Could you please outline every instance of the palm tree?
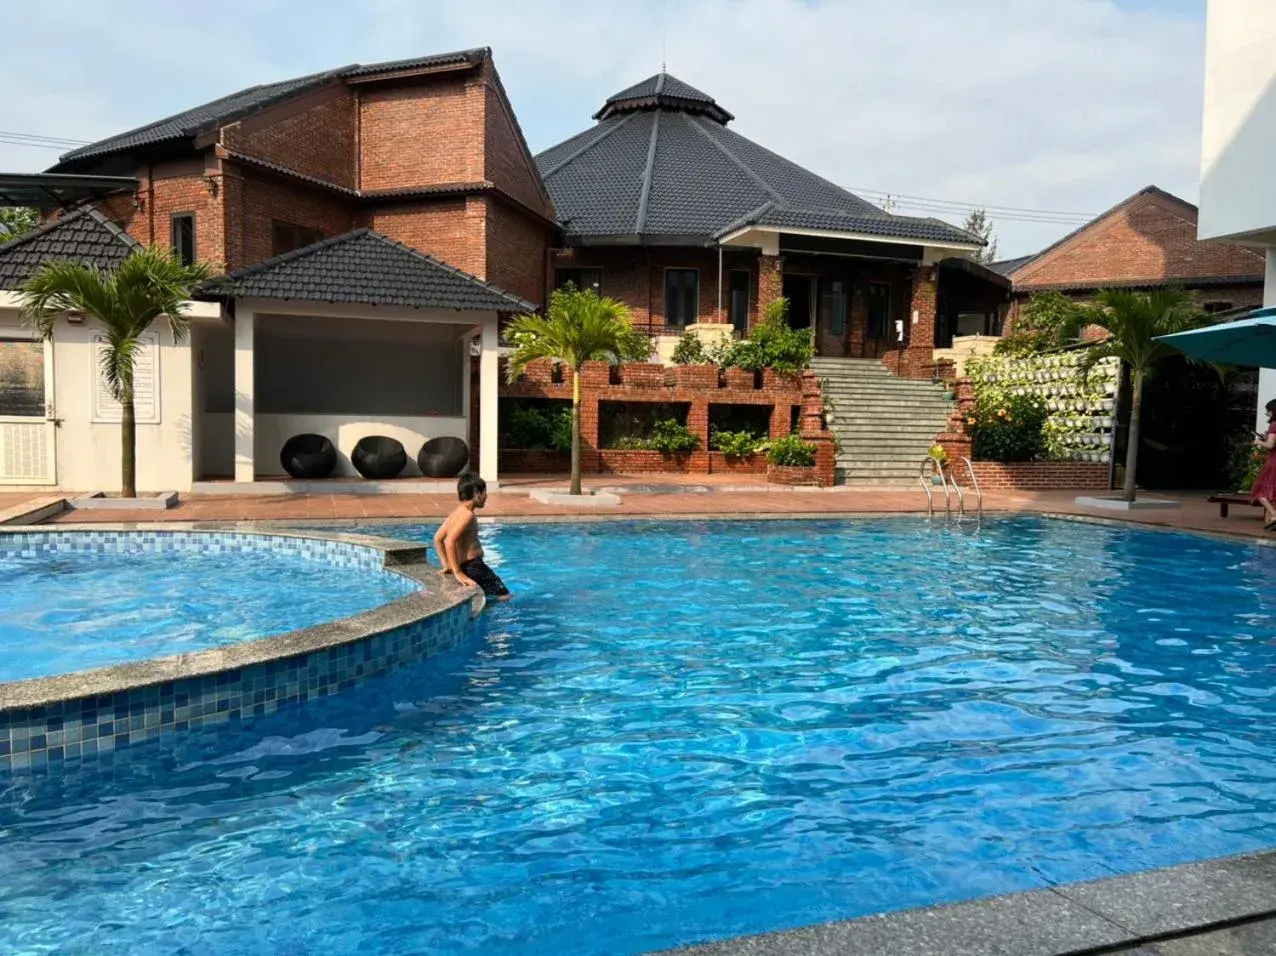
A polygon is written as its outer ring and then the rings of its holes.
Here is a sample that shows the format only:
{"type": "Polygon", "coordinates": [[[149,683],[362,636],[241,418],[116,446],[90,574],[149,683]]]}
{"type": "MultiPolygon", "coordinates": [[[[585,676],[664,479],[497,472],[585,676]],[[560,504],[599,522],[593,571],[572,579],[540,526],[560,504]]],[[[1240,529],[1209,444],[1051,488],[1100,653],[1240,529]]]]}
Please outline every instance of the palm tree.
{"type": "Polygon", "coordinates": [[[1171,288],[1146,292],[1118,289],[1103,289],[1096,295],[1094,308],[1086,311],[1084,320],[1107,331],[1108,337],[1088,350],[1081,367],[1086,372],[1103,358],[1116,357],[1129,367],[1132,393],[1123,492],[1126,502],[1135,501],[1143,384],[1156,363],[1176,351],[1155,339],[1206,324],[1207,318],[1190,294],[1183,289],[1171,288]]]}
{"type": "Polygon", "coordinates": [[[98,321],[104,328],[108,345],[102,356],[101,371],[121,408],[122,470],[122,497],[136,497],[136,452],[135,448],[134,371],[143,335],[160,316],[166,317],[175,341],[182,341],[187,330],[186,304],[194,287],[209,277],[212,270],[204,264],[185,265],[169,251],[156,246],[136,249],[116,269],[105,271],[94,266],[68,261],[47,261],[20,288],[24,317],[43,338],[52,339],[58,318],[69,312],[80,312],[98,321]]]}
{"type": "Polygon", "coordinates": [[[509,326],[505,335],[514,347],[508,361],[508,374],[511,381],[517,378],[530,362],[541,359],[552,359],[566,364],[573,370],[571,477],[571,495],[581,495],[580,405],[581,401],[580,373],[584,362],[591,361],[647,360],[651,353],[651,341],[631,324],[629,308],[615,299],[602,297],[592,290],[578,290],[570,284],[552,293],[545,316],[527,314],[516,317],[509,326]]]}

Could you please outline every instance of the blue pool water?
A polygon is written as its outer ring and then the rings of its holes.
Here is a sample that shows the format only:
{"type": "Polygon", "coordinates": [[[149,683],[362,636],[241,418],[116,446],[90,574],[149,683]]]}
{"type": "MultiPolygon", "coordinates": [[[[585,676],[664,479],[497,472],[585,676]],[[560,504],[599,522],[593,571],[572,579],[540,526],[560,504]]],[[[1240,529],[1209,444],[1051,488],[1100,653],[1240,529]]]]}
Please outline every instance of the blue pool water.
{"type": "Polygon", "coordinates": [[[0,952],[292,953],[620,953],[1058,883],[1276,845],[1276,550],[1184,536],[1024,518],[957,529],[906,518],[837,523],[608,524],[499,527],[484,532],[492,562],[516,592],[461,649],[341,695],[235,728],[178,737],[106,773],[12,782],[0,799],[0,952]]]}
{"type": "Polygon", "coordinates": [[[196,551],[147,552],[140,550],[126,555],[60,552],[31,557],[0,555],[0,681],[25,679],[192,651],[293,630],[359,613],[409,593],[416,587],[407,579],[390,573],[336,567],[323,561],[266,552],[224,554],[196,551]]]}

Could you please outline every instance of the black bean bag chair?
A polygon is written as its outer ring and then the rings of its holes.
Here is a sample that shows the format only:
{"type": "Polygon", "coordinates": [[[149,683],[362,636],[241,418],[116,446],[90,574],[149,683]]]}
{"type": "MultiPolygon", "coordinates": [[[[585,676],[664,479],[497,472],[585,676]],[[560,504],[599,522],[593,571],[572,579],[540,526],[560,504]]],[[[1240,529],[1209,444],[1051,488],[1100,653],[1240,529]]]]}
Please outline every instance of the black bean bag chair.
{"type": "Polygon", "coordinates": [[[464,440],[454,437],[440,437],[425,442],[417,455],[417,462],[423,475],[432,478],[449,478],[457,476],[469,463],[470,454],[468,446],[464,440]]]}
{"type": "Polygon", "coordinates": [[[399,475],[406,465],[407,457],[404,447],[398,440],[385,436],[366,436],[357,442],[351,454],[352,464],[363,477],[376,480],[393,478],[399,475]]]}
{"type": "Polygon", "coordinates": [[[337,465],[337,452],[332,442],[322,435],[306,433],[290,437],[285,443],[280,452],[280,462],[287,475],[297,479],[322,479],[331,475],[337,465]]]}

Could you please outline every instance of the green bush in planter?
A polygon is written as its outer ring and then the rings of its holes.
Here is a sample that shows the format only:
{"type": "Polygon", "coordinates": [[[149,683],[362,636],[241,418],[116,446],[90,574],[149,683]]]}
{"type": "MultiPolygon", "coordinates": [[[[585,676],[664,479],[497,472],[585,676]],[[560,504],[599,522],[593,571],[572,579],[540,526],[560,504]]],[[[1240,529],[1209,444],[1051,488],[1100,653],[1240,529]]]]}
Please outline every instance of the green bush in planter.
{"type": "Polygon", "coordinates": [[[572,411],[570,406],[557,409],[534,406],[512,405],[507,414],[502,410],[502,425],[501,446],[525,450],[541,450],[570,451],[571,443],[572,411]]]}
{"type": "Polygon", "coordinates": [[[680,338],[672,354],[672,359],[675,365],[696,365],[709,364],[711,359],[700,337],[693,332],[684,332],[680,338]]]}
{"type": "Polygon", "coordinates": [[[655,451],[668,455],[684,454],[695,450],[699,445],[699,438],[683,424],[673,419],[665,419],[655,423],[650,437],[626,436],[616,441],[613,447],[619,450],[644,450],[655,451]]]}
{"type": "Polygon", "coordinates": [[[749,431],[732,431],[716,430],[711,433],[710,440],[711,449],[719,452],[730,458],[744,458],[757,452],[763,443],[763,439],[749,431]]]}
{"type": "Polygon", "coordinates": [[[974,459],[1007,462],[1033,461],[1042,457],[1047,449],[1043,428],[1047,415],[1044,401],[1036,395],[1016,395],[1001,391],[988,390],[978,398],[974,411],[967,421],[972,437],[974,459]]]}
{"type": "Polygon", "coordinates": [[[816,446],[803,440],[797,434],[792,434],[771,442],[766,450],[769,463],[776,466],[793,467],[813,467],[816,462],[816,446]]]}

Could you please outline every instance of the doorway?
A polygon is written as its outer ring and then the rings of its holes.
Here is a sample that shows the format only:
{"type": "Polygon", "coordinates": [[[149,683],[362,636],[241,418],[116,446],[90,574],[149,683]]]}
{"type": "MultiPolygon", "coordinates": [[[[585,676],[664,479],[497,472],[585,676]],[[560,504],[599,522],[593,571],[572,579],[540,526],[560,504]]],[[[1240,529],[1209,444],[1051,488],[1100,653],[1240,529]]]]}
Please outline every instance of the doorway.
{"type": "Polygon", "coordinates": [[[782,282],[782,294],[789,302],[788,323],[791,328],[804,329],[812,327],[814,318],[814,299],[812,288],[814,280],[812,276],[797,274],[784,274],[782,282]]]}

